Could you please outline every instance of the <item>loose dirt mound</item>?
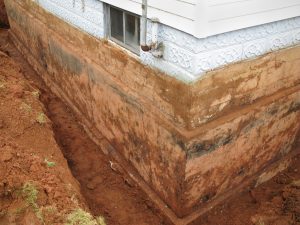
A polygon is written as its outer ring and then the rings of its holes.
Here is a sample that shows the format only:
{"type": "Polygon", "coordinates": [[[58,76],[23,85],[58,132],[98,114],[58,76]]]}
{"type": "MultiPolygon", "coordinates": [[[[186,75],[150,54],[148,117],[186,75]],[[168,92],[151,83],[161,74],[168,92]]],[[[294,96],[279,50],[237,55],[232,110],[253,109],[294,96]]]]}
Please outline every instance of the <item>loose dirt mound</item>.
{"type": "Polygon", "coordinates": [[[0,225],[21,224],[19,225],[52,224],[63,224],[68,221],[69,217],[79,212],[84,213],[80,209],[86,209],[77,181],[73,178],[66,161],[55,141],[50,121],[44,113],[44,109],[39,100],[40,93],[27,82],[23,76],[22,71],[5,52],[0,51],[0,225]]]}

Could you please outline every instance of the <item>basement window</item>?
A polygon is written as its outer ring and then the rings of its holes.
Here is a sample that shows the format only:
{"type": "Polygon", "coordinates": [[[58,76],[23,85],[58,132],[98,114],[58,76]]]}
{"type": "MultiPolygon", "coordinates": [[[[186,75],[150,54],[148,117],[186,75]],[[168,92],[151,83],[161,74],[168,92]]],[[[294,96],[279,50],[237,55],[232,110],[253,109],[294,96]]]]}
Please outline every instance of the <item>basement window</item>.
{"type": "Polygon", "coordinates": [[[140,18],[139,16],[123,10],[115,7],[109,6],[108,7],[108,16],[109,20],[107,25],[108,29],[108,35],[111,40],[124,47],[137,54],[139,54],[140,48],[140,18]]]}

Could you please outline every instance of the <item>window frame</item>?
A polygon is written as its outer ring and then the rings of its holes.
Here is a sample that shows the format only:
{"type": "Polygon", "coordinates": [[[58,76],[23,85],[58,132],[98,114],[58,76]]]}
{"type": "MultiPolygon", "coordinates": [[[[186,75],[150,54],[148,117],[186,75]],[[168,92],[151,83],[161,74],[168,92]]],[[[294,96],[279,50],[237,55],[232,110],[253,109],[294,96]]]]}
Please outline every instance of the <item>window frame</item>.
{"type": "MultiPolygon", "coordinates": [[[[126,14],[134,16],[134,17],[140,21],[140,16],[131,12],[125,10],[108,4],[106,4],[106,18],[107,16],[106,23],[106,37],[119,45],[132,52],[138,55],[140,55],[140,39],[138,39],[139,43],[137,47],[138,48],[135,48],[132,46],[128,44],[126,44],[126,14]],[[123,26],[123,42],[115,38],[111,35],[111,19],[110,8],[113,8],[118,10],[122,12],[123,26]]],[[[139,37],[140,30],[140,26],[138,26],[138,30],[139,32],[137,32],[138,37],[139,37]]]]}

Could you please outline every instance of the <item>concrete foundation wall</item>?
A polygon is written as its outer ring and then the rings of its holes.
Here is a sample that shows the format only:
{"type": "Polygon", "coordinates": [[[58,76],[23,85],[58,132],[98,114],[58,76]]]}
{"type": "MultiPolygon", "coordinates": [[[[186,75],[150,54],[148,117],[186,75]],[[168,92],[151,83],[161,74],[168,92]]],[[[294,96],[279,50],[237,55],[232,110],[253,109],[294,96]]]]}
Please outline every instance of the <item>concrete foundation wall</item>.
{"type": "Polygon", "coordinates": [[[179,81],[146,66],[135,58],[106,41],[97,39],[73,27],[49,13],[30,0],[21,1],[6,0],[11,27],[11,36],[18,47],[51,88],[71,106],[83,120],[86,127],[95,140],[106,140],[110,143],[104,151],[115,151],[138,172],[140,176],[147,184],[170,208],[180,218],[190,220],[190,215],[198,212],[212,202],[217,202],[224,196],[229,196],[250,180],[265,180],[259,177],[267,167],[290,155],[290,149],[300,125],[300,46],[275,52],[254,60],[240,63],[208,73],[198,82],[189,84],[179,81]]]}

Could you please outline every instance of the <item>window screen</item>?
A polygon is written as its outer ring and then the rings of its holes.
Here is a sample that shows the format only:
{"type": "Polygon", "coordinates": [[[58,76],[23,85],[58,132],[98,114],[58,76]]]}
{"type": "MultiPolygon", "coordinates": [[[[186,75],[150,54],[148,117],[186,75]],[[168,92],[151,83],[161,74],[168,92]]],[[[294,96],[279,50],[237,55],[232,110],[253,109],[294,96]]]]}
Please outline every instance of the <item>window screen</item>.
{"type": "Polygon", "coordinates": [[[116,42],[126,48],[136,53],[139,53],[140,39],[140,17],[136,15],[117,8],[110,6],[109,9],[109,15],[110,19],[109,26],[109,35],[110,39],[116,42]]]}
{"type": "Polygon", "coordinates": [[[111,31],[111,36],[116,39],[123,42],[124,41],[124,37],[123,26],[124,28],[123,21],[123,12],[120,10],[111,7],[110,9],[110,13],[111,31]]]}

